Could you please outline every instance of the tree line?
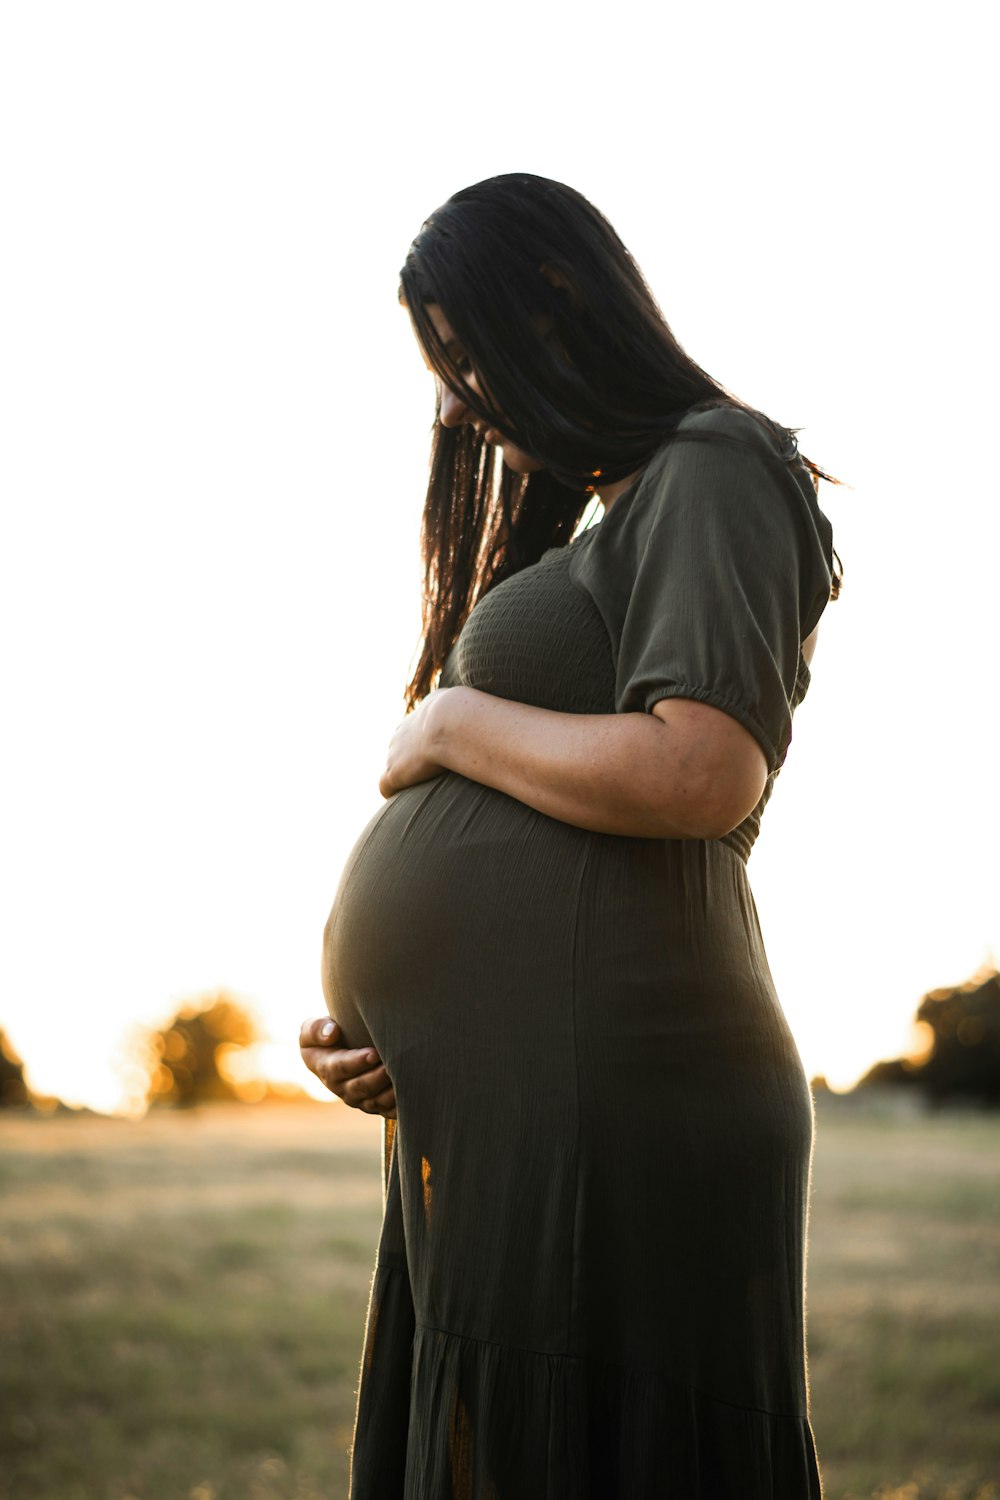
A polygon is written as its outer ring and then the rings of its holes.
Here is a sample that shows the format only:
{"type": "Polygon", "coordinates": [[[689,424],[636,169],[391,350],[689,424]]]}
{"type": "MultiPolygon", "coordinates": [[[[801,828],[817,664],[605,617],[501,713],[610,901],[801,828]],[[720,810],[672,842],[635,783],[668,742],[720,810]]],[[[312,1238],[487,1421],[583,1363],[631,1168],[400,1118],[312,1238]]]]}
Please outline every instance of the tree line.
{"type": "MultiPolygon", "coordinates": [[[[143,1081],[139,1106],[185,1108],[211,1103],[266,1102],[309,1097],[293,1085],[275,1085],[239,1065],[253,1044],[261,1039],[258,1028],[248,1009],[224,990],[183,1005],[162,1028],[138,1028],[132,1043],[133,1062],[143,1081]]],[[[0,1109],[56,1108],[59,1101],[42,1099],[31,1090],[22,1061],[0,1028],[0,1109]]]]}
{"type": "Polygon", "coordinates": [[[858,1090],[878,1085],[917,1091],[931,1106],[963,1102],[990,1108],[1000,1107],[1000,973],[994,968],[985,968],[962,985],[931,990],[921,999],[914,1021],[924,1044],[917,1054],[876,1063],[858,1083],[858,1090]]]}
{"type": "MultiPolygon", "coordinates": [[[[917,1053],[875,1063],[855,1087],[858,1091],[878,1086],[915,1091],[931,1106],[963,1102],[987,1108],[1000,1108],[1000,970],[987,966],[963,984],[931,990],[921,998],[914,1019],[923,1044],[917,1053]]],[[[256,1102],[304,1094],[291,1087],[277,1088],[234,1067],[234,1060],[260,1038],[249,1011],[224,990],[182,1006],[164,1027],[142,1029],[137,1044],[137,1058],[145,1083],[144,1107],[186,1108],[214,1102],[256,1102]]],[[[23,1063],[0,1028],[0,1109],[30,1109],[40,1104],[26,1080],[23,1063]]]]}

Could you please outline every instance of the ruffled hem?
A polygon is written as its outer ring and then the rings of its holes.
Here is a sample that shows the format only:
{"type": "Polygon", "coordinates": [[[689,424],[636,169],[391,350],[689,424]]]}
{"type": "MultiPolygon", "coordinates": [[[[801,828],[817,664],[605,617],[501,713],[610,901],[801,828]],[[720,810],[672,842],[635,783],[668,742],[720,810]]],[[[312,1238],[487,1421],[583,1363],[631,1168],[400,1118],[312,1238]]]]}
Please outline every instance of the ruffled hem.
{"type": "Polygon", "coordinates": [[[809,1420],[732,1405],[656,1374],[593,1361],[509,1348],[414,1324],[405,1269],[380,1264],[373,1292],[353,1453],[350,1500],[821,1500],[821,1485],[809,1420]]]}

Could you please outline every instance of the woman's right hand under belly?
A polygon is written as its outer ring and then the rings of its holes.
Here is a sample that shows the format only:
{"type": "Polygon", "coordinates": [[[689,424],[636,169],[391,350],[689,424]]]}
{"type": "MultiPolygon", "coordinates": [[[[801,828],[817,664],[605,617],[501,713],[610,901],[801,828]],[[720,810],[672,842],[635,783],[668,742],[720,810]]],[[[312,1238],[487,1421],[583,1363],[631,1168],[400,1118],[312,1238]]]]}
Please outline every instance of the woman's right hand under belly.
{"type": "Polygon", "coordinates": [[[299,1041],[300,1053],[305,1064],[331,1092],[351,1107],[392,1119],[396,1119],[396,1102],[392,1083],[374,1048],[352,1049],[344,1047],[339,1024],[327,1017],[308,1019],[301,1024],[299,1041]]]}

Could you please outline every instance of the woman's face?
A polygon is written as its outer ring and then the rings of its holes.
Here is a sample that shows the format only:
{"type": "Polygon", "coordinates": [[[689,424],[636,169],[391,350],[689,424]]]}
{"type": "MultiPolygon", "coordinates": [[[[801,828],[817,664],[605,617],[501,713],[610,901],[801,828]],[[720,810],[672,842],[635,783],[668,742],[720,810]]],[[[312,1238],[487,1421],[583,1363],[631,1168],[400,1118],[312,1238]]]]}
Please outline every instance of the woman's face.
{"type": "MultiPolygon", "coordinates": [[[[442,381],[440,417],[442,425],[451,428],[467,423],[475,428],[490,445],[500,445],[504,463],[515,473],[529,473],[542,469],[544,465],[514,445],[496,428],[488,427],[483,419],[468,409],[461,397],[442,381]]],[[[483,395],[481,384],[464,348],[448,322],[439,304],[427,302],[424,309],[434,326],[439,338],[460,370],[466,382],[477,395],[483,395]]],[[[421,353],[428,368],[433,369],[422,346],[421,353]]]]}

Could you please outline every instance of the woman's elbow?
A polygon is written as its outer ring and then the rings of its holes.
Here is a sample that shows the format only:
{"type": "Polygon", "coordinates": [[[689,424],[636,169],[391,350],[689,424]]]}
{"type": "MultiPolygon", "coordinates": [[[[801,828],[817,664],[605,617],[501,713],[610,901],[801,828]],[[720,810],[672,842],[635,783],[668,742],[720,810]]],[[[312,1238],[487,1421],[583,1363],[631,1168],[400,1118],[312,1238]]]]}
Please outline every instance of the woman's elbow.
{"type": "Polygon", "coordinates": [[[767,767],[762,755],[758,750],[759,762],[751,758],[738,764],[726,763],[708,782],[696,810],[696,821],[698,831],[692,836],[703,839],[721,839],[741,824],[759,804],[767,781],[767,767]]]}
{"type": "Polygon", "coordinates": [[[668,794],[662,815],[682,831],[677,836],[701,840],[720,839],[740,825],[760,803],[768,777],[768,766],[763,750],[755,738],[732,717],[706,705],[679,700],[670,700],[654,706],[653,713],[667,725],[673,717],[676,736],[673,741],[675,776],[668,778],[668,794]]]}
{"type": "Polygon", "coordinates": [[[741,824],[757,805],[760,799],[759,794],[752,802],[745,798],[737,802],[712,795],[702,800],[686,799],[679,805],[676,799],[667,800],[650,809],[643,831],[646,837],[695,840],[713,840],[723,837],[741,824]]]}
{"type": "Polygon", "coordinates": [[[703,840],[713,840],[722,838],[739,826],[750,815],[760,798],[748,805],[741,804],[739,811],[734,811],[731,807],[724,810],[714,809],[703,818],[699,824],[697,831],[688,836],[703,840]]]}

